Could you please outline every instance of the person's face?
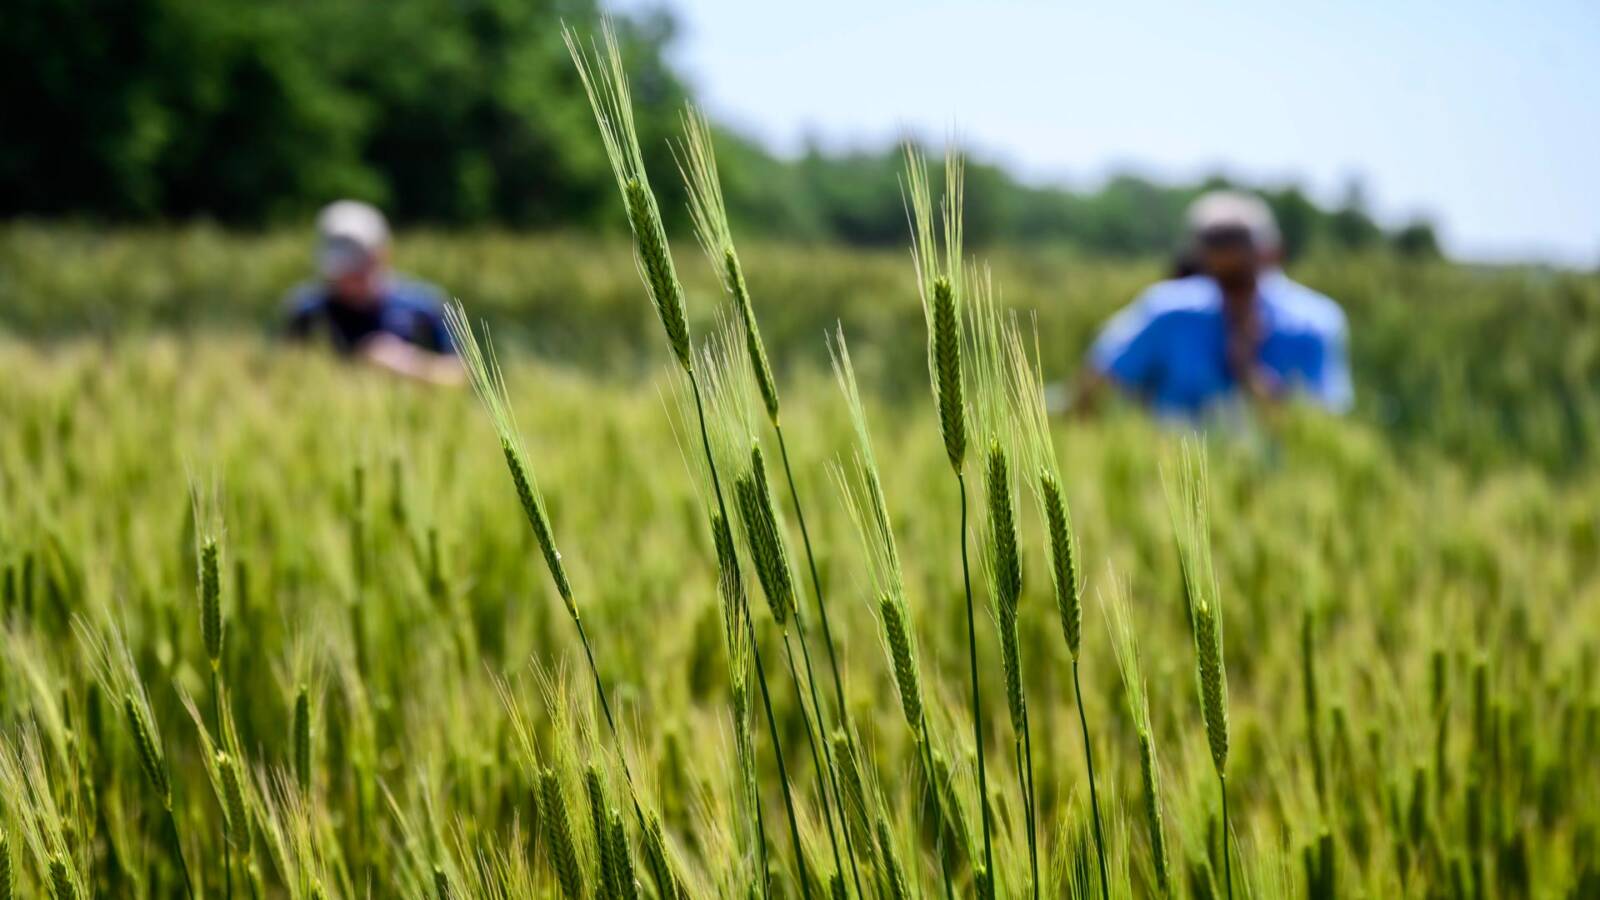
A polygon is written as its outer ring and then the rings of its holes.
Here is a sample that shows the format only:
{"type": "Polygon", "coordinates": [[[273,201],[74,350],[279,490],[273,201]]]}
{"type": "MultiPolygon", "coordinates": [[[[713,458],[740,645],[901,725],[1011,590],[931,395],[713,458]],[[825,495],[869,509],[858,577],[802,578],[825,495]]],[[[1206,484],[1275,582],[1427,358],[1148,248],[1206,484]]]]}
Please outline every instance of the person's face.
{"type": "Polygon", "coordinates": [[[329,287],[331,292],[339,301],[352,306],[364,306],[375,302],[380,296],[385,266],[382,254],[374,254],[364,264],[342,274],[329,279],[329,287]]]}
{"type": "Polygon", "coordinates": [[[1199,260],[1202,271],[1218,282],[1225,290],[1244,289],[1252,287],[1263,264],[1264,260],[1248,233],[1241,230],[1228,229],[1201,236],[1199,260]]]}

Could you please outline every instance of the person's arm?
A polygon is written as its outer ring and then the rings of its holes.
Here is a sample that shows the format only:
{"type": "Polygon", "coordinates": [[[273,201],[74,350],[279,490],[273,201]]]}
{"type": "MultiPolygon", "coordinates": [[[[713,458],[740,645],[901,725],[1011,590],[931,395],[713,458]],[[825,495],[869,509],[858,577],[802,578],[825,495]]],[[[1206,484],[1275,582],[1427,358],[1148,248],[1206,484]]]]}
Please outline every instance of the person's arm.
{"type": "Polygon", "coordinates": [[[1093,414],[1109,386],[1136,391],[1148,383],[1158,362],[1162,318],[1147,292],[1113,316],[1102,330],[1091,347],[1069,404],[1074,413],[1093,414]]]}
{"type": "Polygon", "coordinates": [[[1348,328],[1342,312],[1323,335],[1319,369],[1310,386],[1314,397],[1321,406],[1333,413],[1347,413],[1354,405],[1353,386],[1348,357],[1348,328]]]}
{"type": "Polygon", "coordinates": [[[357,349],[357,357],[370,364],[409,379],[435,384],[454,386],[464,382],[465,374],[455,354],[436,353],[422,348],[388,332],[378,332],[363,341],[357,349]]]}

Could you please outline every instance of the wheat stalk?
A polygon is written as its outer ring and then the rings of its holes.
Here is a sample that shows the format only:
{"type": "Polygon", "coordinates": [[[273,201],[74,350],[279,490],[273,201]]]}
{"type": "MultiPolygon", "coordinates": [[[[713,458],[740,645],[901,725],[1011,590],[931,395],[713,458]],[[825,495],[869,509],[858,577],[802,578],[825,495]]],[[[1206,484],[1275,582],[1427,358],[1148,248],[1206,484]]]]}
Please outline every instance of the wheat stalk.
{"type": "Polygon", "coordinates": [[[628,83],[614,29],[608,21],[602,28],[603,50],[591,40],[587,52],[575,33],[563,26],[563,37],[591,105],[634,237],[637,263],[675,357],[685,372],[692,372],[693,364],[689,330],[682,290],[671,255],[657,202],[651,189],[638,140],[628,83]]]}
{"type": "MultiPolygon", "coordinates": [[[[833,472],[861,546],[865,549],[869,582],[877,600],[875,608],[881,629],[881,638],[894,675],[903,713],[919,751],[925,779],[932,785],[939,785],[932,760],[931,739],[922,692],[915,639],[900,560],[853,363],[841,327],[829,348],[836,381],[845,399],[855,438],[855,446],[849,462],[836,465],[833,472]]],[[[949,863],[941,845],[938,851],[946,898],[954,896],[949,863]]],[[[945,819],[943,798],[939,790],[933,790],[936,819],[945,819]]]]}
{"type": "Polygon", "coordinates": [[[1153,731],[1150,721],[1148,693],[1137,640],[1130,620],[1127,583],[1112,576],[1109,597],[1102,593],[1101,602],[1124,689],[1125,702],[1134,726],[1139,746],[1140,772],[1144,798],[1143,808],[1150,845],[1157,890],[1162,897],[1173,894],[1169,856],[1163,821],[1159,766],[1155,754],[1153,731]]]}
{"type": "Polygon", "coordinates": [[[1169,509],[1176,535],[1196,657],[1197,682],[1208,746],[1219,783],[1222,807],[1224,876],[1227,893],[1232,896],[1231,861],[1227,850],[1228,838],[1226,772],[1229,743],[1226,674],[1224,665],[1220,594],[1210,547],[1209,489],[1204,452],[1201,446],[1186,439],[1182,446],[1178,473],[1164,473],[1169,509]]]}
{"type": "Polygon", "coordinates": [[[984,855],[982,871],[987,877],[994,872],[992,842],[984,753],[982,700],[979,687],[976,624],[967,547],[967,496],[964,469],[967,441],[965,400],[961,369],[963,280],[962,233],[963,161],[954,151],[946,154],[944,196],[941,205],[943,252],[936,243],[932,199],[925,160],[911,147],[906,148],[906,190],[909,196],[913,262],[928,332],[929,371],[948,460],[957,479],[960,507],[959,537],[966,604],[973,733],[976,756],[978,803],[981,815],[984,855]]]}

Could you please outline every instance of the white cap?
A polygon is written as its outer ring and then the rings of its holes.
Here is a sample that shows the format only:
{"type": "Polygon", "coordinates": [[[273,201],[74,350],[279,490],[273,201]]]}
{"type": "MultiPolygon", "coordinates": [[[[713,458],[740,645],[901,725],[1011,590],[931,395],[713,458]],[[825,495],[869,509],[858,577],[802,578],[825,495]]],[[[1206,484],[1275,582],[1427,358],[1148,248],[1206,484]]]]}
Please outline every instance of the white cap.
{"type": "Polygon", "coordinates": [[[348,274],[367,265],[389,244],[390,236],[388,224],[380,211],[370,204],[353,200],[340,200],[326,206],[319,214],[317,220],[318,244],[318,266],[324,277],[333,278],[348,274]]]}
{"type": "Polygon", "coordinates": [[[1205,233],[1219,229],[1238,229],[1248,233],[1257,250],[1272,251],[1279,249],[1281,238],[1275,219],[1268,205],[1259,196],[1235,191],[1219,190],[1203,194],[1192,203],[1187,212],[1187,229],[1191,241],[1197,241],[1205,233]]]}

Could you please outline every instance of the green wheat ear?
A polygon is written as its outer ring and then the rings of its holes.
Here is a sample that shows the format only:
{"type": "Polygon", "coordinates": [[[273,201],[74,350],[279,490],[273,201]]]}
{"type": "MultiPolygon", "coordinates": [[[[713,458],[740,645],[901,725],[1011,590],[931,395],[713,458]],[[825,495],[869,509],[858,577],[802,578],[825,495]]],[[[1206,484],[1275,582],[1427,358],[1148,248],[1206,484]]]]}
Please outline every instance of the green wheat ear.
{"type": "Polygon", "coordinates": [[[886,896],[895,900],[909,900],[914,896],[894,842],[893,833],[884,817],[880,814],[877,819],[876,831],[878,846],[878,856],[883,861],[886,896]]]}
{"type": "Polygon", "coordinates": [[[734,245],[722,193],[710,124],[702,111],[691,107],[683,115],[685,137],[678,155],[679,168],[688,189],[690,210],[697,238],[725,290],[733,300],[744,333],[746,353],[769,419],[775,423],[779,416],[779,397],[767,353],[757,322],[741,262],[734,245]]]}
{"type": "Polygon", "coordinates": [[[1076,560],[1075,542],[1069,513],[1058,478],[1051,472],[1041,470],[1038,483],[1039,502],[1047,524],[1047,545],[1051,566],[1051,575],[1064,637],[1073,658],[1078,659],[1081,646],[1081,591],[1076,560]]]}
{"type": "Polygon", "coordinates": [[[1163,822],[1160,775],[1149,712],[1149,700],[1137,639],[1129,617],[1128,587],[1125,581],[1113,577],[1109,599],[1102,594],[1102,603],[1114,653],[1123,685],[1126,704],[1138,739],[1141,783],[1144,795],[1144,812],[1159,896],[1171,896],[1171,866],[1163,822]]]}
{"type": "Polygon", "coordinates": [[[836,761],[847,829],[853,844],[866,861],[871,865],[876,857],[866,791],[852,741],[843,730],[835,730],[831,737],[834,757],[836,761]]]}
{"type": "Polygon", "coordinates": [[[904,604],[886,592],[879,598],[879,609],[905,719],[915,732],[920,729],[924,710],[920,676],[904,604]]]}
{"type": "Polygon", "coordinates": [[[78,900],[80,895],[71,871],[62,856],[57,855],[51,855],[48,865],[51,889],[54,900],[78,900]]]}
{"type": "Polygon", "coordinates": [[[13,864],[9,836],[4,827],[4,823],[0,821],[0,900],[12,900],[14,879],[13,872],[13,864]]]}
{"type": "Polygon", "coordinates": [[[150,784],[164,804],[170,804],[171,792],[168,772],[142,703],[130,692],[124,696],[123,708],[128,722],[142,770],[150,784]]]}
{"type": "Polygon", "coordinates": [[[584,885],[572,832],[566,798],[555,769],[547,767],[539,773],[541,818],[544,825],[545,845],[551,867],[564,896],[569,900],[581,900],[584,896],[584,885]]]}
{"type": "Polygon", "coordinates": [[[249,839],[250,823],[243,788],[238,770],[232,758],[226,752],[218,751],[215,757],[215,765],[223,790],[224,814],[227,836],[230,843],[236,846],[243,846],[249,839]]]}
{"type": "Polygon", "coordinates": [[[1207,739],[1213,762],[1219,775],[1225,774],[1229,745],[1226,674],[1223,659],[1224,643],[1220,592],[1215,572],[1209,536],[1209,488],[1203,449],[1186,439],[1181,450],[1180,469],[1176,476],[1167,478],[1168,504],[1177,537],[1182,574],[1192,623],[1197,666],[1197,678],[1207,739]]]}
{"type": "Polygon", "coordinates": [[[668,860],[663,828],[659,817],[653,810],[647,813],[642,844],[647,866],[655,883],[658,897],[673,900],[680,894],[668,860]]]}
{"type": "Polygon", "coordinates": [[[925,159],[911,146],[906,147],[906,188],[909,198],[913,232],[913,259],[928,332],[929,370],[947,456],[953,468],[959,471],[963,464],[967,445],[965,403],[962,379],[962,222],[963,164],[958,154],[947,154],[945,169],[945,192],[941,207],[943,249],[936,243],[933,205],[925,159]]]}
{"type": "Polygon", "coordinates": [[[203,640],[208,659],[214,671],[220,666],[223,643],[223,626],[220,601],[219,548],[216,538],[206,537],[201,548],[199,570],[199,583],[201,598],[201,619],[203,640]]]}
{"type": "Polygon", "coordinates": [[[795,608],[795,591],[792,571],[777,514],[763,455],[758,444],[752,444],[748,461],[748,470],[735,478],[735,500],[757,573],[775,620],[781,627],[795,608]]]}
{"type": "Polygon", "coordinates": [[[586,769],[584,775],[586,796],[588,801],[592,832],[598,859],[598,878],[601,897],[614,899],[617,895],[617,865],[614,857],[606,809],[607,803],[603,785],[598,767],[591,763],[586,769]]]}
{"type": "Polygon", "coordinates": [[[487,411],[499,438],[505,460],[526,519],[535,537],[557,590],[570,616],[576,621],[579,616],[561,554],[556,546],[544,500],[517,428],[504,376],[487,337],[480,343],[460,303],[456,301],[445,308],[446,324],[460,355],[474,391],[487,411]]]}
{"type": "Polygon", "coordinates": [[[859,541],[865,551],[870,587],[875,592],[883,642],[893,671],[906,720],[914,735],[922,735],[924,707],[914,634],[906,601],[904,579],[878,466],[851,357],[841,329],[831,346],[835,376],[846,401],[855,437],[853,459],[834,468],[834,474],[859,541]]]}
{"type": "Polygon", "coordinates": [[[302,793],[309,793],[311,785],[312,734],[309,689],[303,682],[298,688],[294,705],[293,722],[293,753],[294,775],[302,793]]]}
{"type": "Polygon", "coordinates": [[[1082,621],[1082,580],[1079,568],[1079,553],[1058,456],[1055,451],[1044,394],[1044,384],[1036,325],[1030,327],[1032,344],[1031,353],[1022,328],[1014,321],[1006,323],[995,340],[995,353],[1014,416],[1018,461],[1046,527],[1044,536],[1050,576],[1064,638],[1074,661],[1080,657],[1082,621]]]}
{"type": "Polygon", "coordinates": [[[1015,620],[1022,587],[1020,555],[1017,543],[1017,529],[1012,494],[1012,483],[1008,453],[997,439],[990,442],[985,477],[989,511],[991,538],[991,563],[996,592],[996,600],[1003,618],[1015,620]]]}
{"type": "Polygon", "coordinates": [[[625,827],[620,810],[613,806],[609,814],[607,822],[607,835],[614,872],[614,895],[620,900],[639,900],[638,882],[625,827]]]}
{"type": "Polygon", "coordinates": [[[671,256],[658,205],[650,187],[639,144],[626,73],[614,30],[608,21],[602,28],[603,49],[591,40],[587,52],[574,32],[563,26],[563,38],[580,77],[600,131],[605,151],[623,202],[634,238],[640,271],[662,323],[674,355],[685,372],[693,371],[693,361],[682,288],[671,256]]]}

